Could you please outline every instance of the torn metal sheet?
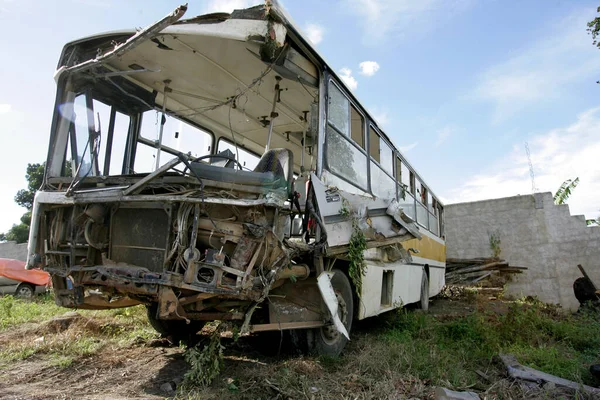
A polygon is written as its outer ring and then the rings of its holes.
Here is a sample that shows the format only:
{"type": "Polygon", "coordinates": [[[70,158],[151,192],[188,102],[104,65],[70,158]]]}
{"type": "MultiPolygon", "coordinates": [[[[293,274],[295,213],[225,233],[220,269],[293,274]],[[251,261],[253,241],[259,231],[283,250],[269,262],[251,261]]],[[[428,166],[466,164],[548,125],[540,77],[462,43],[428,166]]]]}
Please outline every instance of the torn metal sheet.
{"type": "Polygon", "coordinates": [[[333,288],[331,284],[331,277],[329,272],[323,272],[317,277],[318,285],[319,289],[323,299],[330,313],[330,316],[337,330],[345,336],[349,341],[349,334],[346,328],[340,319],[338,313],[339,304],[335,293],[333,288]]]}

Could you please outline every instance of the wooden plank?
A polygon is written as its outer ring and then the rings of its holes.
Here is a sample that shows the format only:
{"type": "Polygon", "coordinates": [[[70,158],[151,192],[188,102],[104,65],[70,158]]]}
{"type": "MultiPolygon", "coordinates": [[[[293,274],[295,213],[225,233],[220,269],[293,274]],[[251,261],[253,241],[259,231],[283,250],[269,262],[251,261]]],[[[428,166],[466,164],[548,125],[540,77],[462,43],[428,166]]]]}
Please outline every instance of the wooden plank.
{"type": "Polygon", "coordinates": [[[250,332],[256,332],[274,330],[281,330],[300,329],[315,328],[320,327],[326,325],[321,321],[304,321],[302,322],[273,323],[266,324],[262,324],[252,325],[249,328],[250,332]]]}
{"type": "Polygon", "coordinates": [[[486,263],[490,261],[494,261],[503,262],[505,261],[500,259],[494,258],[483,258],[479,257],[481,258],[464,259],[456,258],[448,258],[446,261],[447,264],[481,264],[486,263]]]}
{"type": "Polygon", "coordinates": [[[483,271],[493,269],[499,269],[503,267],[508,267],[508,263],[504,262],[491,262],[493,263],[482,264],[484,265],[479,265],[454,271],[448,274],[449,275],[459,275],[467,273],[474,272],[483,271]]]}
{"type": "Polygon", "coordinates": [[[491,271],[471,281],[471,283],[475,283],[480,281],[481,280],[486,278],[487,277],[491,276],[491,275],[496,273],[499,271],[491,271]]]}

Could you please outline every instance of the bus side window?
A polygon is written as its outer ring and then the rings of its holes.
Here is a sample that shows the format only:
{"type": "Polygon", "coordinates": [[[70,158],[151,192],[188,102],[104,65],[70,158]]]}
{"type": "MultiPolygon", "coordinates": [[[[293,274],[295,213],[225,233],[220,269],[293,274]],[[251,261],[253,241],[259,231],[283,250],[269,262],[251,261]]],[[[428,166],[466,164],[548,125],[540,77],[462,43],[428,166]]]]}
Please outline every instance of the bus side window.
{"type": "Polygon", "coordinates": [[[351,105],[349,100],[331,80],[329,84],[329,96],[327,118],[327,126],[325,134],[326,150],[325,156],[327,169],[348,182],[364,190],[368,189],[368,158],[361,145],[361,139],[364,124],[362,117],[351,105]],[[355,120],[355,113],[359,115],[355,120]]]}
{"type": "Polygon", "coordinates": [[[380,140],[378,135],[372,127],[370,127],[369,130],[369,152],[371,157],[374,161],[379,162],[380,160],[380,147],[379,142],[380,140]]]}
{"type": "Polygon", "coordinates": [[[428,193],[428,191],[426,187],[421,183],[420,184],[421,189],[420,196],[420,200],[422,204],[427,205],[428,193]]]}
{"type": "Polygon", "coordinates": [[[415,195],[415,176],[413,172],[411,171],[410,170],[409,185],[409,190],[411,194],[415,195]]]}
{"type": "Polygon", "coordinates": [[[355,107],[351,104],[350,106],[351,110],[351,136],[354,141],[363,149],[365,149],[364,121],[363,116],[357,111],[355,107]]]}

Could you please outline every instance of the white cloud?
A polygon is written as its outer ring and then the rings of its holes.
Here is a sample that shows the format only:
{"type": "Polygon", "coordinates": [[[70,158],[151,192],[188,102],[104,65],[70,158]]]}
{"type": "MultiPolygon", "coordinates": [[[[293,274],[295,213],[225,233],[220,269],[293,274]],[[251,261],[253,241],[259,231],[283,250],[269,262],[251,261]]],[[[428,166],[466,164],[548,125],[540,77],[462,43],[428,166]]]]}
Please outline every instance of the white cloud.
{"type": "Polygon", "coordinates": [[[546,30],[551,33],[521,50],[513,57],[485,71],[480,78],[480,82],[472,92],[472,96],[477,99],[491,102],[495,106],[494,121],[501,121],[526,108],[559,98],[564,96],[568,86],[578,81],[589,81],[591,85],[597,79],[600,68],[600,60],[597,49],[591,45],[591,40],[583,28],[588,20],[594,19],[591,15],[569,16],[546,30]]]}
{"type": "Polygon", "coordinates": [[[418,142],[414,142],[410,144],[405,146],[401,146],[397,149],[401,152],[404,153],[408,152],[413,149],[418,145],[418,142]]]}
{"type": "MultiPolygon", "coordinates": [[[[579,114],[577,120],[568,126],[555,129],[540,135],[535,136],[528,141],[534,171],[536,188],[542,192],[555,192],[562,182],[567,179],[580,178],[580,184],[574,191],[568,202],[572,214],[585,214],[589,219],[599,216],[600,202],[600,165],[597,161],[600,150],[600,142],[597,135],[600,130],[600,106],[579,114]]],[[[498,158],[500,161],[486,172],[467,178],[465,183],[448,196],[451,202],[462,202],[529,194],[533,193],[528,161],[523,143],[519,143],[510,153],[498,158]]]]}
{"type": "Polygon", "coordinates": [[[343,0],[341,6],[357,16],[363,28],[365,43],[373,45],[380,44],[388,39],[390,35],[396,38],[409,36],[413,37],[417,34],[426,33],[440,25],[443,19],[452,18],[454,14],[461,11],[471,4],[472,0],[343,0]]]}
{"type": "Polygon", "coordinates": [[[437,131],[437,138],[434,144],[436,147],[441,145],[442,144],[450,137],[456,133],[456,128],[450,126],[446,126],[437,131]]]}
{"type": "Polygon", "coordinates": [[[346,67],[344,67],[340,69],[339,77],[344,81],[344,82],[351,90],[355,90],[357,88],[358,84],[357,80],[352,76],[352,70],[346,67]]]}
{"type": "Polygon", "coordinates": [[[221,12],[225,12],[229,13],[237,9],[241,9],[248,8],[255,5],[259,5],[265,2],[258,0],[211,0],[207,5],[205,9],[207,13],[221,12]]]}
{"type": "Polygon", "coordinates": [[[311,42],[315,45],[319,44],[322,41],[324,33],[324,28],[320,25],[313,23],[308,23],[305,27],[305,31],[307,36],[310,41],[311,42]]]}
{"type": "Polygon", "coordinates": [[[0,114],[2,114],[10,112],[12,107],[11,104],[1,104],[0,102],[0,114]]]}
{"type": "Polygon", "coordinates": [[[386,129],[391,121],[389,110],[385,107],[374,106],[376,107],[369,107],[369,112],[377,124],[381,128],[386,129]]]}
{"type": "Polygon", "coordinates": [[[361,70],[361,74],[368,76],[372,76],[380,69],[380,65],[377,62],[373,61],[364,61],[359,64],[359,66],[361,70]]]}

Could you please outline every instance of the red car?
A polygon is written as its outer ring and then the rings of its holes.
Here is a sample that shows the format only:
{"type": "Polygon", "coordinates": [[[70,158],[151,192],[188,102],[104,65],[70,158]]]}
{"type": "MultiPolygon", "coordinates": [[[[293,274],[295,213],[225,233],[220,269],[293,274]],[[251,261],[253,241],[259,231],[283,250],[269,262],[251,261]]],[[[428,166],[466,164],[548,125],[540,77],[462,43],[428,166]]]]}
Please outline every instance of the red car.
{"type": "Polygon", "coordinates": [[[0,258],[0,294],[13,294],[19,297],[29,298],[33,297],[36,292],[44,291],[50,282],[50,277],[48,273],[39,269],[25,270],[25,262],[17,260],[0,258]]]}

